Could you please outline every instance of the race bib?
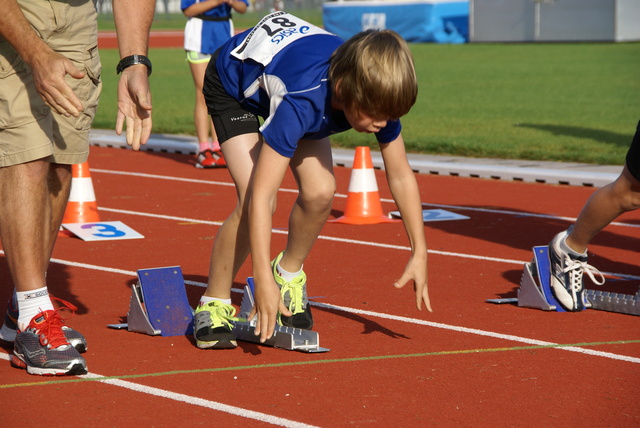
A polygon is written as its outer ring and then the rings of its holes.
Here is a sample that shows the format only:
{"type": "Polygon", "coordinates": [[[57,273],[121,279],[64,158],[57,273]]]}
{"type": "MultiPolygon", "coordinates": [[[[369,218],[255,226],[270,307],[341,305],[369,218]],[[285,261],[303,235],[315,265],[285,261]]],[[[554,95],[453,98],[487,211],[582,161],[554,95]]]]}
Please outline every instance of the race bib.
{"type": "Polygon", "coordinates": [[[231,52],[234,57],[242,60],[251,59],[265,66],[269,64],[274,56],[281,50],[293,42],[307,36],[318,34],[332,34],[318,27],[292,15],[282,11],[278,11],[264,17],[246,37],[242,43],[231,52]]]}

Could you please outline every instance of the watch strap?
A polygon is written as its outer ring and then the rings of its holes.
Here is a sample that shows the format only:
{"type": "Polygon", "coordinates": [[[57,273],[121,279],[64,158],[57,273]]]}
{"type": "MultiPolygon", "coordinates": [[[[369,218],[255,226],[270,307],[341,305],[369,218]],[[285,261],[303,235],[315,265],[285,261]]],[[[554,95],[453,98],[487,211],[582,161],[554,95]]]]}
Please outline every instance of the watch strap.
{"type": "Polygon", "coordinates": [[[119,74],[125,69],[133,65],[142,64],[148,67],[148,75],[152,74],[152,64],[148,57],[141,55],[130,55],[120,60],[116,68],[117,75],[119,74]]]}

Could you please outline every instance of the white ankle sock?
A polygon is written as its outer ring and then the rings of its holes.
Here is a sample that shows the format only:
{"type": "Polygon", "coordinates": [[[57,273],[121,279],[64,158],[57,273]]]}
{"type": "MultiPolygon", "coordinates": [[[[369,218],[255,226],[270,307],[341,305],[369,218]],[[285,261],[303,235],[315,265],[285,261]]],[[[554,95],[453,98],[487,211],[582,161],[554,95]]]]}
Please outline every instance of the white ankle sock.
{"type": "Polygon", "coordinates": [[[584,253],[580,253],[574,250],[567,244],[566,239],[566,235],[565,238],[560,241],[560,246],[564,251],[569,253],[575,256],[587,256],[587,252],[585,251],[584,253]]]}
{"type": "Polygon", "coordinates": [[[19,311],[18,328],[20,331],[24,331],[34,317],[41,312],[54,309],[53,305],[49,296],[47,287],[43,287],[41,288],[24,292],[16,292],[16,299],[19,311]]]}
{"type": "Polygon", "coordinates": [[[276,268],[277,268],[277,272],[282,279],[286,282],[290,282],[291,281],[299,275],[302,271],[302,267],[296,272],[290,272],[283,269],[280,265],[280,263],[279,262],[276,268]]]}
{"type": "Polygon", "coordinates": [[[212,297],[204,296],[204,295],[200,297],[199,306],[202,306],[212,301],[219,301],[228,305],[232,304],[230,297],[229,299],[223,299],[212,297]]]}

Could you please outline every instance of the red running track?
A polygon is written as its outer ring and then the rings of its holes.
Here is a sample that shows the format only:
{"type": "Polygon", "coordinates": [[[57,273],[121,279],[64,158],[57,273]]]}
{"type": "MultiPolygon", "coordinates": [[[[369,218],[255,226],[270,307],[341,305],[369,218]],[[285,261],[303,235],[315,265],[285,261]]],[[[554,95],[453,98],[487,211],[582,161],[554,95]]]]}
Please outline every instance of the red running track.
{"type": "MultiPolygon", "coordinates": [[[[553,235],[567,226],[594,189],[426,175],[417,176],[426,208],[439,207],[471,217],[466,220],[426,223],[433,313],[416,311],[412,289],[395,290],[391,284],[401,273],[410,252],[402,223],[362,226],[327,223],[306,264],[310,296],[315,304],[316,329],[329,353],[309,354],[281,350],[241,341],[234,351],[204,351],[196,348],[191,337],[154,337],[105,327],[126,317],[137,269],[181,265],[191,306],[195,306],[207,277],[209,252],[219,226],[236,202],[227,170],[197,170],[190,156],[92,147],[89,161],[102,221],[121,221],[145,236],[140,240],[86,242],[76,238],[59,238],[48,275],[52,293],[77,305],[80,311],[67,323],[85,334],[89,342],[87,357],[90,376],[42,379],[9,366],[10,344],[0,349],[0,399],[5,405],[1,422],[7,426],[27,426],[49,420],[73,426],[173,426],[202,425],[243,426],[269,423],[286,426],[597,426],[634,427],[639,425],[638,386],[640,379],[640,333],[638,317],[594,310],[577,313],[559,313],[486,303],[486,299],[516,296],[524,263],[531,259],[531,247],[546,244],[553,235]]],[[[590,249],[590,262],[604,272],[623,274],[630,279],[610,278],[602,289],[635,294],[639,284],[640,211],[625,215],[598,235],[590,249]]],[[[285,177],[274,222],[274,254],[285,245],[288,210],[295,199],[293,178],[285,177]]],[[[338,187],[332,218],[343,212],[351,169],[336,167],[338,187]]],[[[382,171],[375,172],[385,213],[395,209],[382,171]]],[[[1,263],[0,311],[9,296],[7,269],[1,263]]],[[[246,263],[234,287],[239,290],[252,271],[246,263]]],[[[241,296],[236,291],[232,299],[237,306],[241,296]]]]}
{"type": "MultiPolygon", "coordinates": [[[[183,47],[184,35],[183,31],[179,30],[155,30],[150,33],[149,44],[149,48],[174,48],[183,47]]],[[[118,48],[117,39],[115,31],[100,31],[98,39],[98,47],[101,49],[109,49],[118,48]]]]}

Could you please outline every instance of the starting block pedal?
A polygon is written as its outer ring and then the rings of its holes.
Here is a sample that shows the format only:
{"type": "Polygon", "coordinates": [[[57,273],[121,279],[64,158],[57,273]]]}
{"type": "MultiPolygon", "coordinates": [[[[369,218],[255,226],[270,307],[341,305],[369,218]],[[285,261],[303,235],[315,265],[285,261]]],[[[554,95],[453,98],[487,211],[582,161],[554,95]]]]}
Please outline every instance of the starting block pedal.
{"type": "Polygon", "coordinates": [[[551,271],[547,246],[537,246],[532,248],[534,256],[531,263],[525,263],[520,287],[518,290],[518,306],[522,307],[526,307],[550,311],[566,312],[553,295],[550,284],[551,271]]]}
{"type": "MultiPolygon", "coordinates": [[[[319,334],[313,331],[290,327],[276,325],[273,336],[263,343],[259,342],[259,337],[255,335],[256,318],[251,321],[237,321],[233,322],[233,333],[238,340],[246,341],[288,350],[310,353],[317,353],[328,352],[330,349],[319,347],[319,334]]],[[[244,296],[242,300],[239,314],[239,318],[247,320],[255,304],[253,296],[254,285],[253,278],[249,277],[247,281],[248,284],[244,287],[244,296]]]]}
{"type": "Polygon", "coordinates": [[[179,266],[138,270],[138,282],[132,286],[132,291],[129,311],[127,315],[127,323],[107,325],[108,327],[118,329],[125,328],[129,331],[144,333],[150,335],[173,336],[193,334],[193,312],[188,302],[181,269],[179,266]]]}

